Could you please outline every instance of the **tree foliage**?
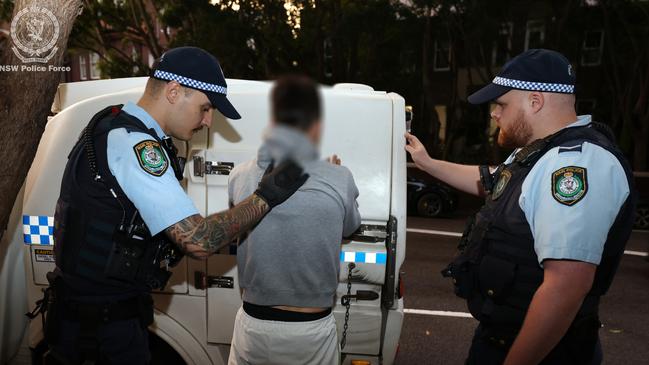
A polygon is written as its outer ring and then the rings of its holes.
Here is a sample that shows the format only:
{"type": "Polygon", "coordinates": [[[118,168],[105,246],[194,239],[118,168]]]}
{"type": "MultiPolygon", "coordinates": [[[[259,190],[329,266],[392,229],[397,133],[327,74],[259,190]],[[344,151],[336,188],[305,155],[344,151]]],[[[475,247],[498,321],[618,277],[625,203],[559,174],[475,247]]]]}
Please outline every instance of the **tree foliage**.
{"type": "Polygon", "coordinates": [[[150,61],[140,56],[145,48],[156,58],[167,48],[180,45],[198,45],[217,55],[228,77],[265,80],[287,72],[303,72],[326,84],[341,82],[366,83],[379,90],[395,91],[405,97],[415,110],[414,130],[435,155],[461,162],[498,162],[506,152],[495,146],[487,106],[476,107],[466,104],[466,96],[493,79],[504,62],[525,49],[528,36],[525,31],[528,21],[541,20],[544,25],[544,38],[531,41],[530,46],[556,49],[571,58],[578,75],[578,93],[597,100],[593,113],[596,119],[610,124],[618,135],[620,143],[639,169],[648,169],[646,141],[649,137],[649,47],[646,41],[649,31],[649,2],[633,0],[490,0],[248,0],[189,0],[180,2],[171,0],[85,0],[85,10],[78,20],[71,37],[70,48],[78,50],[89,50],[101,55],[100,68],[105,78],[148,74],[150,61]],[[579,64],[587,30],[602,30],[605,38],[601,64],[595,68],[579,64]],[[441,122],[435,108],[445,106],[445,133],[440,135],[441,122]],[[436,65],[440,60],[447,63],[448,70],[440,71],[436,65]]]}

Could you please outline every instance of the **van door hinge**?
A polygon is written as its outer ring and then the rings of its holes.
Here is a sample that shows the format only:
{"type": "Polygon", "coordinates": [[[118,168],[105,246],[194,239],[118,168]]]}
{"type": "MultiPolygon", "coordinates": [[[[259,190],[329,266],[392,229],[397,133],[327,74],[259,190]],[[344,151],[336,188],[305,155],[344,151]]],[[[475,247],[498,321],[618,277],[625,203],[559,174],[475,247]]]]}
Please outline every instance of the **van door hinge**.
{"type": "Polygon", "coordinates": [[[206,174],[219,175],[229,175],[234,166],[234,162],[214,161],[204,161],[203,157],[199,156],[193,156],[194,172],[194,176],[202,177],[206,174]]]}

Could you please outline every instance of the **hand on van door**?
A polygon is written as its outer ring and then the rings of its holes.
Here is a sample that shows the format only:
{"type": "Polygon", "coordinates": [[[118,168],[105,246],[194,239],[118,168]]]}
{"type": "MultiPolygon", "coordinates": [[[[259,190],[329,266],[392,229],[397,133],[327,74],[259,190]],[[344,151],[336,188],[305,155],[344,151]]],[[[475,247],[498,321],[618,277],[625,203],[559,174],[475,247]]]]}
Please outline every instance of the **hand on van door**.
{"type": "Polygon", "coordinates": [[[405,137],[408,142],[405,147],[406,151],[410,154],[414,162],[418,168],[425,171],[426,167],[429,163],[431,159],[426,150],[424,146],[417,137],[411,134],[406,132],[405,137]]]}
{"type": "Polygon", "coordinates": [[[282,203],[291,196],[305,183],[309,176],[308,174],[303,174],[303,170],[298,164],[291,160],[288,160],[283,162],[274,169],[274,161],[269,165],[263,176],[255,193],[267,203],[270,209],[282,203]]]}
{"type": "Polygon", "coordinates": [[[330,163],[336,165],[341,165],[341,159],[335,154],[331,155],[333,156],[327,157],[326,161],[330,163]]]}

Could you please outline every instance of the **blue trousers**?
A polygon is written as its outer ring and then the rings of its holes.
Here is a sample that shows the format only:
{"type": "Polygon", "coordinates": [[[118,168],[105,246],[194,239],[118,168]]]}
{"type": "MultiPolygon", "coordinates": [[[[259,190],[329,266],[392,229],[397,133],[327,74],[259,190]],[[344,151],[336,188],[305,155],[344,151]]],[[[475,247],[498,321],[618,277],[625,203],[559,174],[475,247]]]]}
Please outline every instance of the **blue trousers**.
{"type": "MultiPolygon", "coordinates": [[[[142,326],[139,319],[135,318],[126,320],[116,321],[99,326],[97,330],[97,342],[99,351],[96,360],[98,365],[132,364],[136,365],[149,363],[151,358],[149,348],[147,329],[142,326]]],[[[59,356],[65,359],[72,364],[80,364],[83,360],[79,346],[80,322],[62,320],[57,343],[51,349],[59,356]]]]}
{"type": "MultiPolygon", "coordinates": [[[[510,348],[497,346],[484,339],[482,327],[479,325],[476,329],[465,365],[499,365],[503,363],[510,348]]],[[[601,344],[599,338],[593,349],[593,355],[590,361],[575,359],[571,357],[572,355],[564,351],[559,347],[552,350],[548,355],[539,365],[574,365],[578,364],[591,365],[601,365],[603,358],[601,344]]]]}

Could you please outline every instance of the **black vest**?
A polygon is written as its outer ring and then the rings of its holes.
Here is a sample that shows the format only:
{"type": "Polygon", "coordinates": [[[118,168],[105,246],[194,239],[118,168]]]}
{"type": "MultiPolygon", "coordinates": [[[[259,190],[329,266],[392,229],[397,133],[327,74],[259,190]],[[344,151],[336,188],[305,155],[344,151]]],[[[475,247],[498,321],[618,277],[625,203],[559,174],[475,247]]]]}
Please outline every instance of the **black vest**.
{"type": "MultiPolygon", "coordinates": [[[[167,279],[170,273],[160,268],[161,248],[156,242],[168,241],[162,232],[153,238],[137,213],[137,209],[124,193],[109,169],[107,159],[107,138],[110,130],[124,128],[129,132],[139,132],[147,134],[164,146],[153,129],[148,129],[140,120],[121,111],[121,106],[110,106],[96,114],[83,132],[69,155],[62,182],[60,196],[57,202],[54,232],[56,267],[62,272],[66,289],[72,297],[99,297],[124,298],[138,295],[157,287],[156,278],[151,276],[161,275],[167,279]],[[134,228],[139,230],[138,237],[142,238],[141,249],[122,249],[118,244],[121,231],[134,228]],[[116,264],[128,269],[134,267],[133,275],[114,275],[116,264]]],[[[168,151],[169,159],[177,157],[168,151]]]]}
{"type": "Polygon", "coordinates": [[[508,175],[509,181],[496,197],[490,192],[486,199],[486,203],[467,227],[460,245],[461,253],[442,274],[453,277],[457,295],[467,299],[470,312],[484,327],[495,329],[504,345],[510,345],[520,329],[530,303],[534,294],[543,281],[543,270],[539,265],[534,246],[534,239],[525,215],[518,202],[524,180],[537,161],[550,149],[560,146],[573,146],[588,142],[602,147],[614,155],[624,168],[631,192],[619,212],[606,240],[601,261],[597,268],[592,288],[585,300],[573,324],[584,318],[596,318],[600,296],[608,290],[631,232],[634,217],[635,195],[632,172],[625,158],[612,141],[612,137],[601,125],[593,123],[587,126],[566,128],[551,136],[534,142],[517,153],[512,164],[499,166],[492,177],[496,182],[502,175],[508,175]]]}

